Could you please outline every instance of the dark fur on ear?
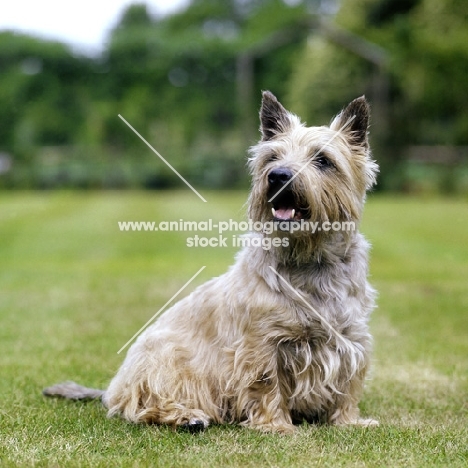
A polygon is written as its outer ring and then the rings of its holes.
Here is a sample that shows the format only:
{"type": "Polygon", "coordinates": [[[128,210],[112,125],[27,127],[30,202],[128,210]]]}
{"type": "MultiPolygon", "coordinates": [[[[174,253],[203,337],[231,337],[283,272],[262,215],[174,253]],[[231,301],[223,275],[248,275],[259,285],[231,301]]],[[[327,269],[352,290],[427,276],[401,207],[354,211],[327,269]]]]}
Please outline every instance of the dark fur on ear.
{"type": "Polygon", "coordinates": [[[271,140],[274,136],[287,130],[290,124],[290,120],[288,117],[289,113],[281,104],[273,94],[269,91],[264,91],[262,94],[263,97],[260,111],[260,115],[262,139],[264,141],[271,140]]]}
{"type": "Polygon", "coordinates": [[[331,124],[331,128],[338,131],[344,127],[344,131],[350,135],[350,138],[354,144],[367,147],[369,142],[367,138],[370,113],[370,107],[364,95],[360,97],[355,99],[335,117],[331,124]]]}

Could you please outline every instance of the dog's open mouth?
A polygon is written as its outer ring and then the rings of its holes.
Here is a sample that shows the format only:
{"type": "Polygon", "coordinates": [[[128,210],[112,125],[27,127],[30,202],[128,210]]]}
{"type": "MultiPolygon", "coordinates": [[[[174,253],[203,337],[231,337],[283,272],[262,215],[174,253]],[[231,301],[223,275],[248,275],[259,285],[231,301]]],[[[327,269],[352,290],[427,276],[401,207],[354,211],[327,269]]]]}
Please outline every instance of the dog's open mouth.
{"type": "Polygon", "coordinates": [[[276,194],[269,194],[269,198],[274,197],[272,201],[272,213],[275,220],[282,221],[299,221],[308,217],[308,210],[302,207],[304,205],[297,201],[292,191],[286,188],[276,194]]]}

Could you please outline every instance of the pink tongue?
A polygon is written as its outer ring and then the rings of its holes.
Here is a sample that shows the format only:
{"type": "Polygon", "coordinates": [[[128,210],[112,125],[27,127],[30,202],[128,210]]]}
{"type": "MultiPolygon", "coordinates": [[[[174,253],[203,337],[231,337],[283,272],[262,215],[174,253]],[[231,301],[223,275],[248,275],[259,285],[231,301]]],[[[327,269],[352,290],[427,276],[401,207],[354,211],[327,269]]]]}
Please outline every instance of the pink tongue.
{"type": "Polygon", "coordinates": [[[277,219],[288,220],[292,218],[292,214],[293,208],[279,208],[275,210],[275,215],[277,219]]]}

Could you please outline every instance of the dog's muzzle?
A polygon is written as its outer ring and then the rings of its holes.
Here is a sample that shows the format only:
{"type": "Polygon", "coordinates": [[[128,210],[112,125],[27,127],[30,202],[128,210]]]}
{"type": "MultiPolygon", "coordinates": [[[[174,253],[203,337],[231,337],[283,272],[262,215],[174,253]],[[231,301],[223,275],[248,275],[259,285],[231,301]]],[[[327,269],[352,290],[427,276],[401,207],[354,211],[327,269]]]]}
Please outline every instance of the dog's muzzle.
{"type": "Polygon", "coordinates": [[[298,200],[293,191],[292,187],[294,175],[290,169],[283,167],[279,167],[270,171],[267,176],[268,182],[268,194],[267,192],[268,201],[272,203],[272,213],[275,220],[284,221],[296,221],[307,217],[307,209],[303,208],[303,204],[298,200]]]}

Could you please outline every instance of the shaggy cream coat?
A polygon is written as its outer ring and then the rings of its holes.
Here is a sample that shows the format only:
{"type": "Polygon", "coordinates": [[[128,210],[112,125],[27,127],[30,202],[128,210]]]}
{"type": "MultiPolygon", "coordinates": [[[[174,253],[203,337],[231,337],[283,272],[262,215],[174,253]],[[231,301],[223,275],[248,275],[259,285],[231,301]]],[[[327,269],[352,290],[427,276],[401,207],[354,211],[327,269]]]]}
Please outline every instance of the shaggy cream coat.
{"type": "MultiPolygon", "coordinates": [[[[202,428],[211,423],[235,422],[259,430],[287,433],[294,431],[294,423],[302,421],[348,424],[374,425],[376,421],[360,419],[358,405],[369,364],[371,338],[368,328],[368,317],[374,306],[374,292],[367,282],[368,245],[358,230],[351,232],[332,231],[253,233],[249,235],[287,238],[287,245],[269,249],[247,246],[238,255],[235,263],[225,274],[206,283],[171,308],[139,336],[106,391],[99,391],[68,383],[46,389],[44,393],[72,398],[101,397],[109,415],[120,415],[130,421],[202,428]]],[[[253,178],[253,186],[249,202],[249,215],[253,221],[272,221],[275,212],[292,216],[290,220],[308,219],[316,221],[353,221],[359,224],[366,191],[374,184],[377,167],[371,159],[367,141],[368,106],[364,98],[358,98],[337,116],[330,126],[306,128],[297,117],[285,110],[271,93],[265,91],[261,108],[262,139],[251,151],[250,165],[253,178]],[[271,202],[272,172],[279,168],[295,176],[276,199],[271,202]]]]}

